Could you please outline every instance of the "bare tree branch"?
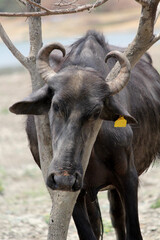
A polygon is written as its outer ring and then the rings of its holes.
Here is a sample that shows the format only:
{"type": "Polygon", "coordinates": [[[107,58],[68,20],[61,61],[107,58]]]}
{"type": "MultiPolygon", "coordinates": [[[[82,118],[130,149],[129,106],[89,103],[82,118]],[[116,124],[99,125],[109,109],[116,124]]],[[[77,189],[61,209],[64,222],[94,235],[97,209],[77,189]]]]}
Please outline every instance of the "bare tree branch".
{"type": "Polygon", "coordinates": [[[24,67],[28,69],[28,58],[22,55],[20,51],[15,47],[5,31],[1,23],[0,24],[0,36],[5,44],[12,53],[21,63],[24,67]]]}
{"type": "MultiPolygon", "coordinates": [[[[139,25],[137,33],[133,41],[132,42],[125,51],[124,54],[126,55],[130,62],[132,69],[137,62],[138,62],[141,57],[153,44],[159,40],[160,40],[160,34],[159,34],[155,36],[154,33],[154,27],[157,9],[159,4],[160,0],[135,0],[142,5],[141,17],[139,23],[139,25]]],[[[116,76],[120,69],[120,67],[119,63],[117,63],[110,73],[108,77],[108,78],[112,80],[116,76]]]]}
{"type": "Polygon", "coordinates": [[[142,5],[141,18],[140,18],[138,30],[135,38],[131,44],[129,46],[126,52],[126,54],[129,59],[132,66],[134,66],[137,61],[137,59],[141,57],[157,40],[158,42],[158,38],[155,38],[154,31],[154,27],[156,15],[158,4],[160,1],[160,0],[152,0],[154,1],[146,0],[135,0],[138,2],[142,5]]]}
{"type": "MultiPolygon", "coordinates": [[[[16,13],[2,12],[0,13],[0,17],[32,17],[45,16],[54,15],[65,14],[69,14],[81,12],[87,10],[89,11],[91,9],[96,8],[102,5],[109,0],[99,0],[95,2],[97,3],[82,5],[83,6],[78,6],[74,8],[66,9],[50,10],[48,9],[44,11],[38,12],[20,12],[16,13]]],[[[44,7],[42,7],[39,3],[39,7],[41,7],[41,9],[44,9],[44,7]]],[[[30,1],[30,2],[34,3],[31,1],[30,1]]]]}
{"type": "Polygon", "coordinates": [[[56,6],[69,6],[74,4],[79,0],[74,0],[70,2],[65,1],[61,0],[60,2],[53,4],[56,6]]]}
{"type": "Polygon", "coordinates": [[[160,14],[160,4],[159,2],[157,9],[155,20],[155,24],[160,14]]]}

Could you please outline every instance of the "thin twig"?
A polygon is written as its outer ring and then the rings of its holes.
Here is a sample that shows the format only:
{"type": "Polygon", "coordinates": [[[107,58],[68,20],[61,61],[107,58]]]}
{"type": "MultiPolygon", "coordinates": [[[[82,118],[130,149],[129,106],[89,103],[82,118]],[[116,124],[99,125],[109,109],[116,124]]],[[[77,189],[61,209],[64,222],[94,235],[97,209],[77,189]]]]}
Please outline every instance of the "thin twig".
{"type": "Polygon", "coordinates": [[[93,5],[91,9],[88,11],[90,12],[94,9],[98,1],[98,0],[93,4],[93,5]]]}
{"type": "Polygon", "coordinates": [[[26,1],[22,0],[18,0],[19,2],[26,6],[26,1]]]}
{"type": "Polygon", "coordinates": [[[79,0],[74,0],[71,2],[64,1],[64,3],[62,0],[58,3],[53,4],[56,6],[69,6],[74,4],[79,0]]]}
{"type": "MultiPolygon", "coordinates": [[[[57,2],[57,7],[58,6],[63,3],[63,0],[60,0],[58,4],[57,2]]],[[[56,4],[56,3],[54,4],[55,6],[56,4]]]]}
{"type": "Polygon", "coordinates": [[[0,22],[0,36],[5,44],[16,58],[20,61],[22,65],[28,69],[28,61],[27,57],[23,56],[19,50],[15,47],[5,31],[2,25],[1,24],[0,22]]]}
{"type": "MultiPolygon", "coordinates": [[[[87,10],[89,10],[88,11],[94,7],[94,8],[98,7],[108,1],[109,0],[100,0],[95,2],[97,3],[95,4],[88,4],[80,6],[74,7],[76,8],[65,9],[51,10],[47,11],[47,10],[39,12],[20,12],[16,13],[2,12],[0,13],[0,17],[27,17],[47,16],[52,15],[69,14],[81,12],[87,10]]],[[[42,9],[42,7],[40,4],[39,7],[41,6],[42,9]]]]}
{"type": "Polygon", "coordinates": [[[50,12],[51,11],[47,8],[46,8],[39,4],[30,0],[25,0],[28,2],[32,5],[33,5],[37,7],[46,11],[46,12],[50,12]]]}

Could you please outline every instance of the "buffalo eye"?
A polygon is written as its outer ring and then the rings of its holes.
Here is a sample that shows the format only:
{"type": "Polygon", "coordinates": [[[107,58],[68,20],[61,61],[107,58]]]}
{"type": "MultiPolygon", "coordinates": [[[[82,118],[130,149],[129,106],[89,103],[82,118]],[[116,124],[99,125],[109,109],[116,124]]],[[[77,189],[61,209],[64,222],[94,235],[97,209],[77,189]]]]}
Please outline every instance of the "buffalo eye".
{"type": "Polygon", "coordinates": [[[54,112],[59,112],[60,108],[58,104],[56,102],[55,104],[54,102],[53,107],[54,112]]]}
{"type": "Polygon", "coordinates": [[[101,111],[101,107],[98,105],[99,106],[95,106],[87,115],[87,119],[92,121],[93,120],[99,119],[98,118],[100,115],[101,111]]]}
{"type": "Polygon", "coordinates": [[[101,110],[100,108],[96,109],[95,108],[93,115],[92,116],[95,120],[100,116],[101,110]]]}

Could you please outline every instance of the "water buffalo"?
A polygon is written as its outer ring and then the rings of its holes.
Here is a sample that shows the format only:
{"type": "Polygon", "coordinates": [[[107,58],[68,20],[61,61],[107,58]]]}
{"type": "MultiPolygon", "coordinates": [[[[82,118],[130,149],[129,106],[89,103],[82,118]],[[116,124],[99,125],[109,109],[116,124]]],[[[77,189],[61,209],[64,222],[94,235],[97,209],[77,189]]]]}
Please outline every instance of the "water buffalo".
{"type": "Polygon", "coordinates": [[[114,47],[106,43],[103,35],[93,31],[89,31],[85,36],[81,38],[72,45],[69,52],[65,56],[65,48],[60,44],[55,43],[48,45],[40,50],[37,61],[38,70],[42,77],[46,83],[43,87],[26,98],[24,100],[14,104],[10,109],[12,113],[29,115],[27,122],[27,132],[32,153],[36,162],[40,166],[36,133],[33,115],[49,114],[53,151],[53,158],[48,169],[48,174],[47,185],[52,189],[70,191],[74,191],[81,190],[73,212],[73,217],[81,240],[95,240],[100,238],[101,228],[101,218],[98,204],[97,195],[98,191],[103,190],[108,190],[108,196],[110,203],[110,211],[112,223],[116,232],[117,240],[142,240],[139,224],[137,202],[138,176],[144,172],[150,165],[160,151],[160,77],[157,71],[152,66],[150,57],[146,55],[142,58],[130,72],[130,65],[128,61],[121,52],[113,51],[114,47]],[[53,49],[58,49],[64,54],[61,59],[55,57],[55,61],[59,64],[55,66],[56,71],[51,68],[49,64],[49,56],[53,49]],[[107,78],[108,74],[116,63],[116,58],[120,63],[121,67],[120,71],[112,82],[107,78]],[[121,127],[115,127],[114,123],[117,119],[126,120],[128,125],[121,127]],[[107,64],[105,61],[107,55],[107,64]],[[85,174],[82,173],[87,169],[85,174]]]}

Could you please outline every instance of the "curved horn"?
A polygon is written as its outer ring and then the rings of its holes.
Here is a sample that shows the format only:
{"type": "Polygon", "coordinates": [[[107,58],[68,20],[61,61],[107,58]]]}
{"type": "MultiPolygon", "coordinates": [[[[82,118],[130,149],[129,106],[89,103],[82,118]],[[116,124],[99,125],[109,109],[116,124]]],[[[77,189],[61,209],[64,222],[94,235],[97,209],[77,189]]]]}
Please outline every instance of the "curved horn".
{"type": "Polygon", "coordinates": [[[50,67],[49,62],[49,56],[51,52],[55,49],[56,49],[60,50],[63,54],[63,58],[65,56],[66,52],[64,46],[59,43],[51,43],[53,44],[49,44],[41,48],[39,52],[37,57],[37,61],[36,63],[38,71],[44,81],[48,81],[49,78],[54,76],[57,73],[50,67]]]}
{"type": "Polygon", "coordinates": [[[119,74],[112,80],[109,80],[109,77],[110,73],[106,78],[106,80],[105,80],[109,88],[111,96],[117,93],[122,89],[124,88],[124,87],[128,82],[130,77],[130,73],[131,67],[130,63],[126,56],[122,53],[118,51],[112,51],[108,54],[107,55],[105,59],[105,61],[106,63],[108,59],[112,57],[116,58],[119,62],[121,67],[119,74]]]}

